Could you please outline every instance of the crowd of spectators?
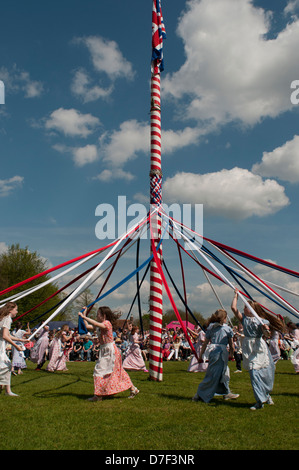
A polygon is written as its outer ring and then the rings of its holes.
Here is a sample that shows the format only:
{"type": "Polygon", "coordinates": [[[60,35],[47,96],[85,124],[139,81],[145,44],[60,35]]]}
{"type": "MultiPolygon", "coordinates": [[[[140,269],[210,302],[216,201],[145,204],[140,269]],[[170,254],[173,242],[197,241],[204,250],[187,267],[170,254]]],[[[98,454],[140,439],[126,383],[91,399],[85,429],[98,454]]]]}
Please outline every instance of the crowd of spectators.
{"type": "MultiPolygon", "coordinates": [[[[97,361],[100,347],[98,336],[89,333],[82,335],[78,334],[77,328],[71,331],[71,338],[65,345],[64,352],[67,361],[97,361]]],[[[162,333],[162,355],[164,361],[189,361],[193,353],[190,345],[182,329],[171,329],[163,328],[162,333]]],[[[278,345],[280,353],[280,359],[289,360],[295,348],[291,341],[295,331],[299,335],[298,325],[290,324],[289,330],[289,334],[284,337],[280,335],[278,339],[278,345]]],[[[120,349],[122,358],[125,358],[130,346],[132,323],[128,323],[126,328],[120,328],[113,333],[116,346],[120,349]]],[[[234,357],[230,357],[230,360],[236,361],[237,370],[241,371],[242,351],[242,328],[239,326],[234,328],[235,337],[234,335],[235,352],[234,357]]],[[[140,334],[140,347],[144,361],[148,360],[149,346],[149,331],[145,331],[143,335],[140,334]]],[[[25,343],[26,350],[24,351],[25,359],[30,359],[30,351],[36,341],[33,337],[33,341],[25,343]]],[[[189,330],[189,336],[196,350],[197,336],[200,328],[195,328],[194,332],[189,330]]],[[[52,329],[49,333],[49,351],[54,335],[58,332],[52,329]]],[[[10,345],[7,343],[7,355],[11,357],[10,345]]],[[[46,359],[50,359],[47,355],[46,359]]]]}

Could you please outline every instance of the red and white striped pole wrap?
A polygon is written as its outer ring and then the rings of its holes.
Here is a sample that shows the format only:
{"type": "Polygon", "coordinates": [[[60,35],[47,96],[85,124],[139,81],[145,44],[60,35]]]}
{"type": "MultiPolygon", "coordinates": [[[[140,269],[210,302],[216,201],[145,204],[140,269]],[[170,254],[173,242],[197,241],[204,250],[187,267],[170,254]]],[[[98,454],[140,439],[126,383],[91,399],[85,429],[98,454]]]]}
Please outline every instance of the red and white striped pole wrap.
{"type": "MultiPolygon", "coordinates": [[[[162,279],[154,259],[152,259],[150,267],[150,321],[149,344],[149,367],[150,379],[156,381],[162,381],[163,377],[162,337],[162,309],[163,305],[162,288],[162,279]]],[[[151,209],[153,209],[162,203],[162,183],[161,160],[161,119],[160,96],[160,73],[151,75],[151,155],[150,178],[150,197],[151,209]]],[[[151,218],[151,225],[154,236],[154,242],[156,248],[161,238],[161,217],[156,211],[151,218]]],[[[162,245],[161,243],[157,255],[162,263],[162,245]]]]}

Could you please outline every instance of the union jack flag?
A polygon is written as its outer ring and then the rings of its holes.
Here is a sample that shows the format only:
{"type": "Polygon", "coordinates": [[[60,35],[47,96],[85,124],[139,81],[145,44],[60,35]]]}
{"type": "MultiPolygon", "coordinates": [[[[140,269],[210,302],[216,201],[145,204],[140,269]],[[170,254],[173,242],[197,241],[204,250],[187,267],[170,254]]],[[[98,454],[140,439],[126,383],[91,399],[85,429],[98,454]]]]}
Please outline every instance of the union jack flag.
{"type": "Polygon", "coordinates": [[[153,0],[152,19],[152,55],[151,70],[153,74],[161,73],[164,69],[163,50],[163,39],[166,39],[166,33],[162,13],[161,4],[161,0],[153,0]]]}

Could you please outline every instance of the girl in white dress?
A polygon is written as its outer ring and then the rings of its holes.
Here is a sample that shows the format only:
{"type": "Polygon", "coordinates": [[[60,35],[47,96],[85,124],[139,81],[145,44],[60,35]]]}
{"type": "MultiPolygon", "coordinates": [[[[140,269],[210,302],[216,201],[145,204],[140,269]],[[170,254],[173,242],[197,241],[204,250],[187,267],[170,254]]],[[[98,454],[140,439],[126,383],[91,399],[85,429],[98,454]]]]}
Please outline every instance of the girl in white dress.
{"type": "MultiPolygon", "coordinates": [[[[198,360],[194,354],[191,356],[191,360],[188,368],[188,372],[204,372],[207,370],[208,366],[208,360],[209,352],[211,349],[211,345],[209,344],[206,348],[205,352],[202,357],[202,362],[199,362],[198,360]]],[[[192,337],[196,340],[195,347],[196,353],[197,351],[197,356],[199,356],[201,351],[202,346],[205,340],[205,334],[203,330],[199,327],[199,331],[192,331],[191,329],[187,328],[187,329],[192,337]]]]}
{"type": "Polygon", "coordinates": [[[19,341],[20,338],[24,338],[24,335],[28,335],[29,337],[30,331],[29,327],[27,327],[27,330],[22,329],[22,325],[21,321],[16,323],[16,327],[12,332],[14,337],[18,339],[17,345],[21,346],[22,350],[21,352],[17,350],[13,347],[12,350],[12,373],[15,375],[19,374],[18,375],[23,373],[22,370],[27,368],[24,352],[26,349],[24,345],[20,342],[19,341]]]}
{"type": "Polygon", "coordinates": [[[16,317],[18,310],[17,304],[13,302],[7,302],[0,310],[0,388],[0,393],[4,388],[6,391],[6,395],[13,396],[19,396],[11,391],[11,373],[12,367],[11,362],[8,357],[6,353],[6,343],[10,344],[18,351],[22,351],[22,346],[20,346],[14,341],[23,342],[27,342],[28,340],[24,338],[16,338],[10,334],[12,319],[16,317]]]}

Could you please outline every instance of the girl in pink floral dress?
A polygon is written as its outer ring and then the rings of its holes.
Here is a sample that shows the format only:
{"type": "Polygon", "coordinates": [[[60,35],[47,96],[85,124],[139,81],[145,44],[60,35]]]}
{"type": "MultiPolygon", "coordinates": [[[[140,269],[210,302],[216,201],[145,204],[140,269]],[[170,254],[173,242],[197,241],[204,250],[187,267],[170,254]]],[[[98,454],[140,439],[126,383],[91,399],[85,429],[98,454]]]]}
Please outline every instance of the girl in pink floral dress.
{"type": "Polygon", "coordinates": [[[129,398],[133,398],[140,392],[132,383],[129,376],[122,366],[122,360],[120,351],[115,345],[113,337],[113,324],[118,319],[118,315],[112,312],[109,307],[99,307],[97,314],[97,320],[86,317],[86,306],[79,314],[83,319],[87,329],[95,331],[98,335],[100,344],[99,357],[95,365],[93,377],[94,377],[94,396],[88,401],[98,401],[103,399],[103,397],[110,396],[121,392],[130,389],[131,393],[129,398]]]}
{"type": "Polygon", "coordinates": [[[130,336],[130,346],[126,357],[123,362],[123,368],[126,370],[141,370],[145,372],[148,372],[145,365],[144,359],[143,359],[140,347],[141,339],[140,341],[139,330],[138,326],[133,326],[130,336]]]}
{"type": "Polygon", "coordinates": [[[50,372],[61,371],[67,371],[66,362],[66,357],[64,353],[65,344],[71,339],[72,335],[67,336],[69,331],[69,327],[66,323],[55,335],[51,344],[49,352],[50,359],[46,370],[50,372]]]}

